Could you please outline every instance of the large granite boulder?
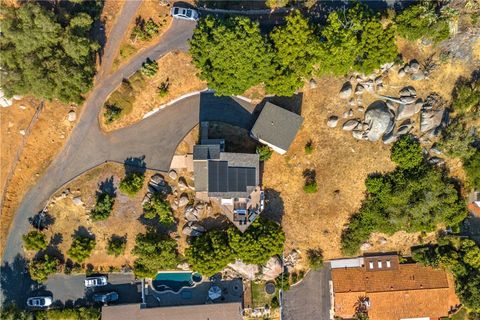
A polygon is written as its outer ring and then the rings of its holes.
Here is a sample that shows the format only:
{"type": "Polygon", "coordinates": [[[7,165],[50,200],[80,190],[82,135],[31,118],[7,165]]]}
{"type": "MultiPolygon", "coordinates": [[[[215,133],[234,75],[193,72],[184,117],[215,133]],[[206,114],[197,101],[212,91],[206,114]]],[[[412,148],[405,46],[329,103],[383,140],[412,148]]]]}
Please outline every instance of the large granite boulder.
{"type": "Polygon", "coordinates": [[[388,108],[385,102],[380,100],[377,100],[370,105],[365,113],[365,121],[369,126],[370,129],[367,134],[367,139],[371,141],[377,141],[382,138],[385,133],[387,133],[393,129],[393,121],[394,117],[388,108]]]}

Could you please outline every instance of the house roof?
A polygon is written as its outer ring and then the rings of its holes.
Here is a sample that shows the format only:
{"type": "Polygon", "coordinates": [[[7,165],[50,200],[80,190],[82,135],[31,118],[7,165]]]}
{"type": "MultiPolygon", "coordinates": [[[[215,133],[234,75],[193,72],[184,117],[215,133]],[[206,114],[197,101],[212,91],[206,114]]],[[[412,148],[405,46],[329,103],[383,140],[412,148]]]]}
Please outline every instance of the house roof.
{"type": "Polygon", "coordinates": [[[470,212],[476,216],[480,217],[480,206],[479,206],[474,202],[468,204],[468,208],[469,212],[470,212]]]}
{"type": "Polygon", "coordinates": [[[102,307],[102,320],[148,320],[152,319],[165,320],[242,320],[241,312],[242,310],[241,303],[223,303],[221,304],[215,304],[193,305],[169,307],[145,308],[141,309],[139,304],[131,304],[110,306],[102,307]]]}
{"type": "Polygon", "coordinates": [[[193,160],[202,160],[215,159],[219,159],[220,157],[220,148],[221,148],[220,144],[209,144],[207,145],[194,145],[193,150],[193,160]]]}
{"type": "Polygon", "coordinates": [[[371,305],[368,310],[369,318],[373,320],[397,320],[402,318],[429,317],[436,318],[447,315],[450,307],[458,303],[458,299],[455,294],[453,283],[450,277],[445,271],[416,264],[396,264],[392,259],[391,268],[373,269],[368,268],[370,260],[377,264],[379,258],[388,259],[385,257],[370,257],[365,260],[365,266],[361,267],[331,269],[335,304],[335,312],[337,316],[349,318],[353,316],[358,298],[364,296],[368,297],[371,305]]]}
{"type": "Polygon", "coordinates": [[[260,139],[283,150],[288,150],[298,131],[304,119],[300,116],[294,113],[268,102],[267,102],[263,108],[251,131],[251,133],[255,138],[260,139]]]}

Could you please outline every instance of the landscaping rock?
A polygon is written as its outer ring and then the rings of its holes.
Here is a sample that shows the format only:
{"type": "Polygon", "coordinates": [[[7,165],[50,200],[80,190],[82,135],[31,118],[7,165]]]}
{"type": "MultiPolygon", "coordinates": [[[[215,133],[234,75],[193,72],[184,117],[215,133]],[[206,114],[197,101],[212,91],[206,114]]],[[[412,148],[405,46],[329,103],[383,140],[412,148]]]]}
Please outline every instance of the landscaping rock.
{"type": "Polygon", "coordinates": [[[198,212],[192,205],[188,205],[185,209],[185,217],[187,221],[198,221],[198,212]]]}
{"type": "Polygon", "coordinates": [[[445,162],[445,160],[441,158],[437,157],[432,157],[427,161],[431,164],[436,165],[443,165],[445,162]]]}
{"type": "Polygon", "coordinates": [[[168,174],[171,179],[176,180],[178,176],[176,171],[172,169],[173,170],[170,170],[168,174]]]}
{"type": "Polygon", "coordinates": [[[426,132],[433,130],[438,132],[433,132],[432,131],[433,135],[437,135],[440,130],[439,130],[446,113],[445,109],[434,110],[430,110],[423,108],[420,114],[420,131],[425,133],[426,132]]]}
{"type": "Polygon", "coordinates": [[[397,111],[396,118],[397,121],[401,121],[410,118],[416,114],[416,105],[414,104],[402,104],[398,107],[397,111]]]}
{"type": "Polygon", "coordinates": [[[411,96],[402,96],[401,98],[400,96],[400,101],[402,101],[402,103],[409,104],[413,104],[416,100],[416,98],[411,96]]]}
{"type": "Polygon", "coordinates": [[[393,128],[393,115],[389,110],[385,102],[378,100],[370,105],[365,113],[365,122],[369,124],[370,129],[367,134],[367,139],[371,141],[378,141],[386,133],[393,128]]]}
{"type": "Polygon", "coordinates": [[[179,189],[183,191],[184,190],[188,189],[188,186],[186,181],[184,177],[180,177],[178,180],[178,185],[179,189]]]}
{"type": "Polygon", "coordinates": [[[179,207],[183,207],[187,205],[189,202],[189,198],[187,194],[182,194],[178,201],[178,205],[179,207]]]}
{"type": "Polygon", "coordinates": [[[360,246],[360,250],[363,251],[370,249],[372,246],[373,245],[367,242],[365,243],[364,243],[360,246]]]}
{"type": "Polygon", "coordinates": [[[333,128],[337,126],[339,118],[337,117],[339,116],[330,116],[327,121],[327,126],[333,128]]]}
{"type": "Polygon", "coordinates": [[[415,81],[420,80],[424,80],[426,77],[424,73],[425,72],[419,71],[415,73],[410,76],[410,79],[415,81]]]}
{"type": "Polygon", "coordinates": [[[406,74],[404,69],[402,68],[401,67],[398,71],[398,77],[403,78],[406,74]]]}
{"type": "Polygon", "coordinates": [[[353,119],[349,120],[343,124],[342,129],[346,131],[351,131],[355,129],[360,123],[360,121],[356,119],[353,119]]]}
{"type": "Polygon", "coordinates": [[[26,130],[22,129],[23,130],[19,130],[19,133],[24,136],[26,134],[26,130]]]}
{"type": "Polygon", "coordinates": [[[234,271],[240,276],[249,280],[254,280],[256,276],[259,272],[259,268],[258,265],[251,264],[247,264],[243,262],[240,260],[236,260],[235,263],[228,264],[228,267],[234,271]]]}
{"type": "Polygon", "coordinates": [[[355,106],[356,104],[355,100],[352,98],[350,98],[349,102],[349,106],[355,106]]]}
{"type": "Polygon", "coordinates": [[[309,85],[310,89],[314,89],[318,87],[316,86],[318,86],[316,81],[312,78],[309,82],[309,85]]]}
{"type": "Polygon", "coordinates": [[[267,281],[276,279],[278,276],[282,274],[283,270],[282,263],[278,257],[276,256],[272,256],[262,268],[262,276],[263,280],[267,281]]]}
{"type": "Polygon", "coordinates": [[[362,112],[364,112],[364,108],[362,107],[358,107],[357,111],[360,112],[364,113],[362,112]]]}
{"type": "Polygon", "coordinates": [[[411,119],[408,119],[405,121],[399,126],[396,134],[399,135],[403,135],[408,133],[413,127],[414,123],[409,120],[411,119]]]}
{"type": "Polygon", "coordinates": [[[348,81],[344,83],[340,91],[339,96],[342,99],[347,99],[351,96],[352,92],[352,86],[350,82],[348,81]]]}
{"type": "Polygon", "coordinates": [[[185,271],[189,271],[190,269],[190,267],[188,263],[184,262],[185,263],[181,263],[177,265],[177,269],[179,269],[185,271]]]}
{"type": "Polygon", "coordinates": [[[76,196],[78,197],[74,197],[72,200],[73,204],[77,206],[82,206],[84,204],[80,196],[76,196]]]}
{"type": "Polygon", "coordinates": [[[352,133],[352,135],[355,139],[362,140],[364,139],[364,131],[362,130],[353,130],[352,133]]]}
{"type": "Polygon", "coordinates": [[[409,66],[410,69],[412,73],[415,73],[419,71],[420,69],[420,65],[417,60],[414,59],[410,61],[409,66]]]}
{"type": "Polygon", "coordinates": [[[158,174],[154,174],[150,179],[150,181],[158,185],[161,185],[159,184],[164,183],[164,177],[161,175],[157,173],[158,174]]]}
{"type": "Polygon", "coordinates": [[[364,90],[365,92],[365,87],[361,84],[357,84],[356,88],[355,89],[355,95],[359,95],[363,94],[364,90]]]}
{"type": "Polygon", "coordinates": [[[377,244],[383,245],[387,243],[388,242],[386,238],[382,237],[380,237],[377,242],[379,243],[377,244]]]}
{"type": "Polygon", "coordinates": [[[76,112],[73,110],[72,110],[68,113],[67,118],[67,120],[70,122],[74,122],[76,119],[76,112]]]}

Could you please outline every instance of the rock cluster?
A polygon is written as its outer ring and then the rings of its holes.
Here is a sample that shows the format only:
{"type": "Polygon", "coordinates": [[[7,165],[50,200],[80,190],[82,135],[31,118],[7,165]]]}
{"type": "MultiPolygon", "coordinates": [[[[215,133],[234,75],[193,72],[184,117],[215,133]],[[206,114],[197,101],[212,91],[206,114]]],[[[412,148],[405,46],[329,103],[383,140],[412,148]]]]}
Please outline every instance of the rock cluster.
{"type": "Polygon", "coordinates": [[[419,62],[417,60],[413,59],[398,70],[398,75],[401,79],[402,78],[406,76],[409,76],[411,80],[424,80],[426,77],[426,73],[422,70],[421,70],[419,62]]]}

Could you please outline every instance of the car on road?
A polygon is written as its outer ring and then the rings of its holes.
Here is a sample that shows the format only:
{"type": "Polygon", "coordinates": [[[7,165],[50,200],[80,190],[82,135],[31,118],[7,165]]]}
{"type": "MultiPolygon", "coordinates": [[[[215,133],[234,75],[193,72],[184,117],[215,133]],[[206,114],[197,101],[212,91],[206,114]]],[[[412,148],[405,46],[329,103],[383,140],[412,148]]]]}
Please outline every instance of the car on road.
{"type": "Polygon", "coordinates": [[[51,296],[39,296],[35,297],[31,297],[27,299],[27,306],[35,308],[42,308],[50,306],[53,302],[53,297],[51,296]]]}
{"type": "Polygon", "coordinates": [[[98,293],[93,296],[94,301],[96,302],[107,303],[117,301],[119,297],[118,293],[113,291],[114,292],[104,293],[98,293]]]}
{"type": "Polygon", "coordinates": [[[107,277],[105,276],[97,276],[95,277],[89,277],[85,279],[85,287],[89,288],[92,287],[97,287],[104,286],[108,284],[107,277]]]}
{"type": "Polygon", "coordinates": [[[198,20],[199,16],[197,11],[193,9],[178,7],[173,7],[171,10],[171,14],[173,18],[196,21],[198,20]]]}

